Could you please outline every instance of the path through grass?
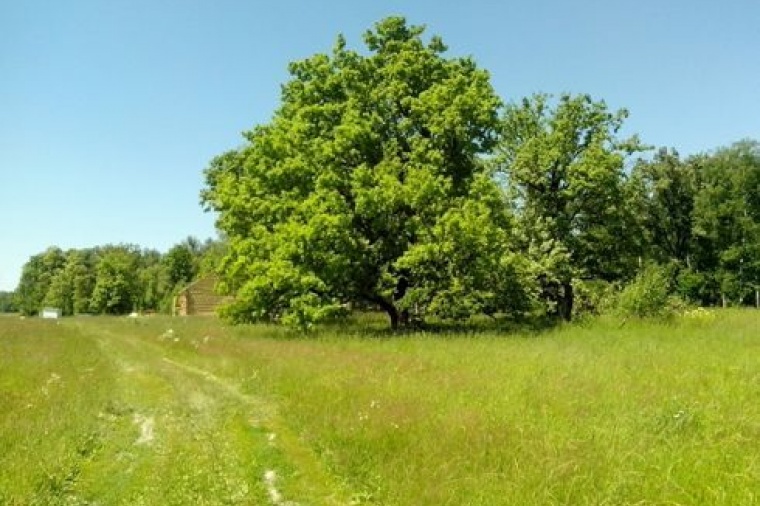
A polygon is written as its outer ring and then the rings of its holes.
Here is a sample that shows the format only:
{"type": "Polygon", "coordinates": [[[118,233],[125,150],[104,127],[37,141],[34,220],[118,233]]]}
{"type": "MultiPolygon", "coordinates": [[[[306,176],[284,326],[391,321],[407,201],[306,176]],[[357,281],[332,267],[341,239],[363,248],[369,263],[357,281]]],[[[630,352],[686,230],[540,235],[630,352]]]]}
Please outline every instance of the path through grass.
{"type": "Polygon", "coordinates": [[[271,434],[276,425],[274,408],[265,400],[239,391],[236,385],[170,357],[177,344],[161,323],[146,326],[122,319],[87,319],[60,322],[3,320],[0,341],[0,495],[0,504],[17,505],[35,504],[218,505],[285,503],[292,493],[310,498],[305,504],[342,504],[327,480],[308,482],[311,476],[302,479],[298,469],[313,466],[302,454],[300,460],[284,453],[271,434]]]}

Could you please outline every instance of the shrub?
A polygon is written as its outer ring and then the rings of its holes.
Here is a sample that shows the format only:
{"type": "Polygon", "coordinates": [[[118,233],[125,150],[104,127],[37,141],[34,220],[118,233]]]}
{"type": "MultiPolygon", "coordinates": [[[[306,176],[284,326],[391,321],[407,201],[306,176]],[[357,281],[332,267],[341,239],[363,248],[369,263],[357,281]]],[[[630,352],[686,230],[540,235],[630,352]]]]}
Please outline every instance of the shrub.
{"type": "Polygon", "coordinates": [[[623,289],[618,298],[617,308],[622,315],[628,317],[665,317],[672,316],[678,310],[683,308],[684,304],[678,297],[671,295],[671,276],[668,268],[655,265],[651,265],[646,267],[638,274],[634,280],[623,289]]]}
{"type": "Polygon", "coordinates": [[[679,272],[676,281],[676,289],[680,297],[693,303],[704,305],[714,303],[714,295],[718,290],[711,275],[703,272],[696,271],[690,268],[686,268],[679,272]]]}
{"type": "Polygon", "coordinates": [[[575,293],[575,303],[574,307],[575,315],[580,318],[602,314],[608,312],[612,307],[615,297],[616,285],[603,280],[574,280],[573,284],[575,293]]]}

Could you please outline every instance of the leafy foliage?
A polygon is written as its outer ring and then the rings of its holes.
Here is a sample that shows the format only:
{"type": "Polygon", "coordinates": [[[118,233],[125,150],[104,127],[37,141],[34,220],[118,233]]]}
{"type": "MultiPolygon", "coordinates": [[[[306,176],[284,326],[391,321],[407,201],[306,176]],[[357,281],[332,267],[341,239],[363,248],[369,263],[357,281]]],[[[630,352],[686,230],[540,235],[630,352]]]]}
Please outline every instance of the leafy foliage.
{"type": "Polygon", "coordinates": [[[446,48],[438,37],[422,41],[423,27],[409,26],[402,17],[390,17],[365,34],[366,53],[349,50],[340,36],[331,55],[321,54],[290,64],[291,80],[283,86],[282,103],[271,122],[248,131],[246,147],[214,158],[206,172],[206,187],[201,196],[207,207],[219,212],[218,227],[229,237],[229,251],[222,264],[223,286],[237,298],[225,313],[235,321],[286,320],[305,325],[340,313],[343,303],[356,302],[375,304],[387,312],[394,327],[410,322],[413,311],[460,318],[483,310],[511,310],[524,304],[520,299],[506,301],[503,294],[521,291],[513,286],[519,268],[509,249],[510,219],[481,158],[495,146],[499,102],[485,73],[470,58],[444,58],[446,48]]]}
{"type": "Polygon", "coordinates": [[[618,289],[617,284],[598,279],[596,280],[573,280],[575,297],[574,312],[576,316],[585,317],[596,316],[610,312],[614,307],[618,289]]]}
{"type": "Polygon", "coordinates": [[[618,300],[618,308],[622,315],[637,317],[665,317],[671,315],[673,307],[676,303],[671,296],[671,288],[670,284],[671,274],[667,268],[659,265],[648,265],[637,275],[633,281],[626,286],[620,294],[618,300]]]}
{"type": "Polygon", "coordinates": [[[99,313],[122,314],[130,311],[135,307],[137,299],[137,280],[138,252],[135,248],[127,246],[107,247],[98,261],[96,272],[97,280],[92,294],[91,307],[93,311],[99,313]]]}
{"type": "Polygon", "coordinates": [[[757,195],[760,191],[760,149],[755,141],[742,141],[709,154],[696,155],[682,161],[675,151],[660,150],[652,161],[640,162],[634,170],[634,178],[640,200],[640,210],[649,260],[674,265],[675,288],[680,295],[691,302],[702,304],[752,303],[754,295],[760,286],[760,261],[760,214],[757,195]]]}
{"type": "Polygon", "coordinates": [[[186,243],[173,246],[167,253],[163,259],[167,273],[169,284],[174,286],[188,283],[195,277],[197,270],[195,263],[195,257],[190,245],[186,243]]]}
{"type": "Polygon", "coordinates": [[[753,291],[760,289],[760,196],[760,145],[756,142],[744,141],[717,151],[714,155],[698,158],[701,168],[701,188],[695,199],[694,235],[697,243],[696,268],[703,272],[711,272],[724,304],[729,300],[741,304],[745,299],[749,299],[753,291]]]}
{"type": "Polygon", "coordinates": [[[0,313],[9,313],[17,311],[15,300],[15,293],[13,292],[0,291],[0,313]]]}
{"type": "Polygon", "coordinates": [[[684,265],[688,263],[691,250],[693,228],[695,197],[698,190],[698,178],[697,165],[692,161],[683,162],[675,150],[659,149],[651,162],[640,161],[633,170],[633,179],[643,203],[642,213],[644,230],[647,235],[647,241],[654,250],[651,256],[661,262],[676,261],[684,265]]]}
{"type": "Polygon", "coordinates": [[[610,112],[604,102],[595,101],[586,95],[561,95],[555,104],[548,95],[536,95],[507,107],[503,120],[503,137],[499,150],[499,166],[511,200],[516,209],[522,249],[533,262],[549,309],[565,319],[571,319],[574,301],[573,278],[614,280],[624,278],[635,263],[638,235],[630,207],[624,203],[632,197],[626,182],[624,163],[627,156],[642,149],[636,138],[618,139],[617,134],[627,115],[627,111],[610,112]]]}
{"type": "Polygon", "coordinates": [[[136,310],[164,310],[169,308],[175,289],[193,280],[199,271],[197,266],[204,265],[206,274],[213,272],[218,262],[218,251],[224,247],[222,242],[209,240],[204,243],[190,237],[165,254],[152,250],[143,250],[133,245],[109,245],[87,249],[74,249],[64,252],[60,248],[52,247],[42,253],[32,256],[23,268],[21,281],[14,297],[14,308],[18,307],[27,315],[36,315],[44,305],[60,308],[63,315],[90,313],[122,314],[136,310]]]}
{"type": "Polygon", "coordinates": [[[36,315],[41,309],[47,293],[54,279],[60,270],[65,266],[66,260],[63,251],[56,247],[52,247],[42,253],[32,256],[22,269],[22,273],[19,285],[16,290],[17,303],[21,312],[26,315],[36,315]]]}

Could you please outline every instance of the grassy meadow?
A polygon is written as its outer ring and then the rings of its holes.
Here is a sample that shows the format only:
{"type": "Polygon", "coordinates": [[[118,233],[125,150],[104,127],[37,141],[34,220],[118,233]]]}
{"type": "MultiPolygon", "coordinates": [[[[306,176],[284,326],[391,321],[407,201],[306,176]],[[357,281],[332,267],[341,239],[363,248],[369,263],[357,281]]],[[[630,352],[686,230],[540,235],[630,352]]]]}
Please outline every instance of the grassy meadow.
{"type": "Polygon", "coordinates": [[[375,330],[372,322],[318,330],[307,336],[270,326],[226,327],[214,319],[80,317],[56,322],[0,317],[0,505],[270,504],[327,505],[550,505],[554,504],[637,505],[760,505],[760,311],[726,310],[683,317],[669,323],[600,320],[538,332],[444,332],[392,336],[375,330]]]}

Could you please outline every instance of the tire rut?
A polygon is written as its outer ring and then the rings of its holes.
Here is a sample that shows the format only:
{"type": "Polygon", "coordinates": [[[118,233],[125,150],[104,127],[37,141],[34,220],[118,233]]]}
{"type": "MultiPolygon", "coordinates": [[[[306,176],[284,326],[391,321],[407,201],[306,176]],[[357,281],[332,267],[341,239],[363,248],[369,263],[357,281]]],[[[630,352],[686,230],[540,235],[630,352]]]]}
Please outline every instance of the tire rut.
{"type": "MultiPolygon", "coordinates": [[[[218,376],[210,371],[168,356],[171,350],[161,344],[130,334],[128,327],[123,329],[124,333],[89,322],[75,322],[80,331],[93,338],[99,347],[122,372],[128,389],[139,390],[139,384],[162,384],[170,387],[170,403],[178,403],[194,413],[194,417],[198,422],[217,426],[219,416],[235,411],[247,413],[246,419],[251,431],[249,437],[260,439],[260,446],[265,448],[259,460],[263,470],[258,473],[258,483],[266,492],[270,503],[280,505],[319,505],[334,506],[351,504],[350,496],[307,445],[278,418],[276,406],[271,401],[243,392],[235,382],[218,376]],[[277,488],[274,479],[277,475],[277,488]]],[[[150,421],[150,437],[159,440],[161,428],[157,416],[150,421]]],[[[146,430],[141,427],[140,441],[147,441],[146,430]]]]}

